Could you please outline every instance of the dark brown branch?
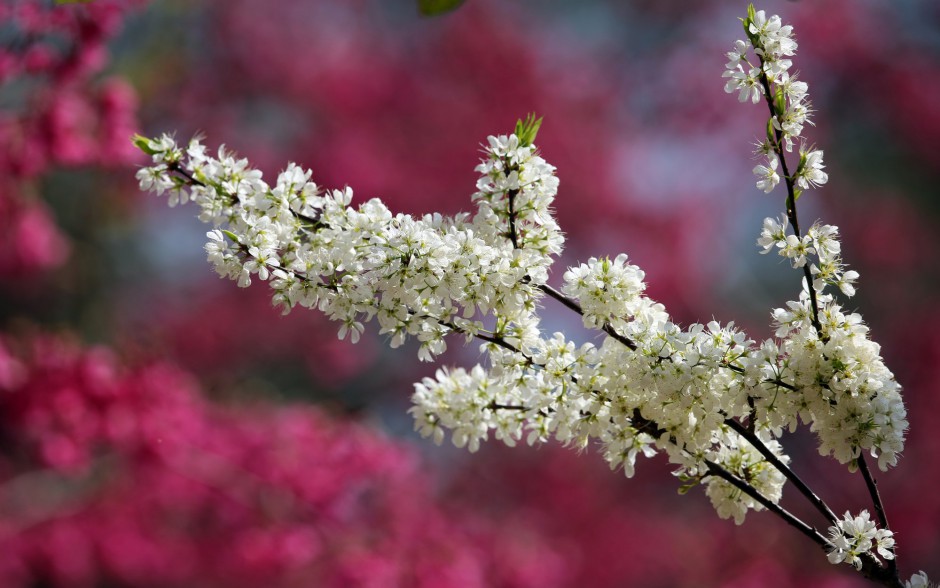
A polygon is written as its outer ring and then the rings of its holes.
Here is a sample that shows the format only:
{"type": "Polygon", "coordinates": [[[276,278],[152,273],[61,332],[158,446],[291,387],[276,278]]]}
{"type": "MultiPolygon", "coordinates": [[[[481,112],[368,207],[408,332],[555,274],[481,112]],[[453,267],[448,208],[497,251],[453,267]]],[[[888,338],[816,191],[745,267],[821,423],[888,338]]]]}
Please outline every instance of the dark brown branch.
{"type": "MultiPolygon", "coordinates": [[[[751,486],[713,462],[705,460],[710,473],[721,478],[755,499],[763,506],[780,517],[791,526],[828,551],[830,544],[815,528],[811,527],[778,505],[772,502],[751,486]]],[[[887,567],[881,565],[871,554],[865,554],[862,558],[861,574],[866,578],[889,588],[904,588],[895,569],[890,562],[887,567]]]]}
{"type": "Polygon", "coordinates": [[[863,453],[860,454],[856,461],[868,488],[868,490],[872,498],[877,515],[882,527],[888,530],[889,526],[886,514],[877,485],[877,481],[873,477],[863,453]]]}
{"type": "Polygon", "coordinates": [[[719,465],[709,460],[703,460],[710,473],[728,482],[758,502],[768,510],[779,516],[788,524],[825,549],[830,543],[814,528],[808,525],[782,507],[772,502],[749,484],[726,470],[719,465]]]}
{"type": "MultiPolygon", "coordinates": [[[[177,162],[173,162],[167,165],[168,171],[177,173],[184,178],[189,185],[193,186],[206,187],[205,183],[199,180],[188,170],[184,168],[177,162]]],[[[298,219],[311,224],[314,231],[327,226],[318,218],[312,217],[290,210],[291,214],[298,219]]]]}
{"type": "Polygon", "coordinates": [[[816,508],[830,523],[835,524],[838,519],[828,505],[788,466],[779,459],[753,432],[736,420],[731,418],[726,418],[724,422],[733,430],[744,438],[762,454],[765,459],[769,462],[791,482],[795,485],[799,492],[811,502],[816,508]]]}
{"type": "MultiPolygon", "coordinates": [[[[876,514],[883,529],[890,529],[884,506],[878,489],[877,482],[874,478],[868,466],[864,453],[860,453],[856,461],[864,479],[870,495],[872,499],[876,514]]],[[[887,561],[888,570],[894,573],[896,579],[897,577],[897,563],[895,558],[887,561]]]]}
{"type": "MultiPolygon", "coordinates": [[[[584,314],[583,310],[578,303],[547,284],[541,284],[538,287],[542,292],[561,303],[566,307],[580,315],[584,314]]],[[[637,351],[637,345],[632,339],[616,332],[608,322],[602,326],[601,330],[633,351],[637,351]]]]}
{"type": "Polygon", "coordinates": [[[511,190],[507,193],[508,197],[508,215],[509,237],[514,249],[518,249],[519,247],[517,232],[515,224],[516,218],[516,213],[514,209],[514,201],[515,197],[518,193],[518,190],[511,190]]]}

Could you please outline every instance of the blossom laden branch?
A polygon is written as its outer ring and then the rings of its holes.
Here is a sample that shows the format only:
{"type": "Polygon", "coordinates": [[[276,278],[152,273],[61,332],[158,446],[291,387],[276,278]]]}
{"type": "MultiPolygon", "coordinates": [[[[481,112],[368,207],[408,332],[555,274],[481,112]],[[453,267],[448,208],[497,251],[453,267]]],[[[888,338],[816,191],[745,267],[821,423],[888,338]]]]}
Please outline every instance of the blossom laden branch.
{"type": "Polygon", "coordinates": [[[137,173],[143,190],[169,194],[170,205],[194,201],[202,220],[214,226],[205,249],[217,273],[246,287],[255,279],[268,282],[274,303],[286,312],[297,306],[316,309],[340,324],[338,336],[356,341],[372,319],[396,348],[410,337],[419,340],[418,358],[429,362],[444,352],[450,332],[482,341],[486,360],[470,368],[443,368],[415,385],[411,411],[418,431],[440,443],[448,432],[454,444],[474,450],[491,435],[510,445],[554,440],[581,448],[596,442],[611,467],[633,476],[637,457],[664,453],[675,466],[678,478],[703,486],[719,516],[742,523],[748,511],[768,509],[826,549],[886,586],[900,585],[893,563],[892,536],[881,509],[877,540],[849,542],[845,522],[793,472],[778,438],[804,424],[817,434],[820,452],[850,467],[865,467],[862,451],[870,452],[884,471],[897,463],[908,422],[898,385],[858,314],[845,312],[826,288],[832,286],[851,297],[858,274],[844,268],[836,226],[816,224],[801,234],[794,206],[801,191],[826,183],[822,152],[801,144],[798,168],[791,175],[785,157],[809,120],[808,86],[787,73],[796,49],[791,28],[751,7],[744,22],[748,41],[738,41],[729,57],[727,90],[755,103],[764,95],[771,110],[766,139],[757,150],[767,161],[755,169],[759,188],[770,192],[784,176],[789,192],[782,220],[766,219],[758,243],[765,253],[775,249],[804,273],[804,288],[797,299],[772,312],[774,336],[759,343],[728,322],[677,326],[662,305],[646,296],[645,273],[622,254],[612,258],[593,258],[565,270],[560,289],[549,284],[549,272],[565,241],[551,208],[559,186],[554,170],[533,144],[541,121],[531,115],[509,135],[489,137],[472,200],[476,211],[452,216],[395,214],[376,198],[354,206],[352,189],[324,190],[311,180],[312,172],[290,163],[271,186],[247,162],[221,148],[214,158],[197,138],[180,147],[170,136],[136,141],[154,162],[137,173]],[[563,333],[543,333],[538,311],[546,295],[577,314],[601,340],[578,345],[563,333]],[[779,506],[785,481],[790,480],[836,530],[827,538],[779,506]],[[747,61],[752,48],[758,65],[747,61]]]}

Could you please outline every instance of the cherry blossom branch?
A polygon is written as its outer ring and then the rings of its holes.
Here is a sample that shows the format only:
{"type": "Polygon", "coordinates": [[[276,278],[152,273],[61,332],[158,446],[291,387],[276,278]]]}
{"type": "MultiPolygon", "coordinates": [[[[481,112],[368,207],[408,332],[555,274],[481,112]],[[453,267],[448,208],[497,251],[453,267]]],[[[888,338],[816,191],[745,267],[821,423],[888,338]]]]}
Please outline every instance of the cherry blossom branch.
{"type": "MultiPolygon", "coordinates": [[[[785,464],[752,432],[736,420],[732,418],[726,418],[724,422],[749,442],[780,472],[795,485],[799,492],[831,523],[835,523],[838,519],[829,506],[789,467],[785,464]]],[[[543,285],[539,288],[547,294],[575,312],[583,315],[583,311],[578,303],[547,285],[543,285]]],[[[609,323],[605,323],[602,330],[609,335],[635,351],[637,347],[633,341],[616,333],[609,323]]],[[[795,387],[778,379],[774,381],[768,382],[788,389],[792,391],[795,387]]],[[[742,375],[744,369],[727,363],[724,367],[742,375]]]]}
{"type": "MultiPolygon", "coordinates": [[[[793,177],[789,172],[783,144],[784,135],[781,129],[774,127],[774,136],[775,140],[772,145],[780,163],[787,189],[787,194],[785,210],[789,221],[793,228],[795,234],[799,239],[803,236],[800,230],[796,206],[797,195],[793,177]]],[[[826,337],[823,333],[819,317],[819,306],[813,282],[811,270],[808,264],[804,264],[802,268],[810,298],[812,311],[812,322],[820,337],[825,341],[826,337]]],[[[778,115],[774,102],[769,78],[766,72],[764,58],[759,56],[760,68],[760,82],[764,91],[764,95],[772,119],[778,115]]]]}
{"type": "Polygon", "coordinates": [[[727,425],[753,445],[768,461],[790,481],[794,484],[800,493],[809,500],[824,517],[831,523],[835,523],[839,519],[831,509],[790,467],[785,464],[750,430],[735,419],[729,418],[724,421],[727,425]]]}
{"type": "MultiPolygon", "coordinates": [[[[728,418],[724,421],[731,429],[739,433],[761,453],[768,462],[794,484],[802,494],[821,511],[831,523],[837,519],[820,498],[757,437],[732,418],[728,418]]],[[[522,357],[529,366],[543,367],[522,351],[499,336],[474,331],[473,336],[485,342],[495,345],[522,357]]],[[[570,310],[584,316],[584,310],[577,301],[546,284],[540,284],[538,289],[570,310]]],[[[709,468],[715,472],[717,467],[722,473],[719,477],[736,480],[735,485],[745,484],[748,488],[747,494],[760,502],[773,504],[755,488],[712,462],[709,468]]],[[[205,183],[197,179],[192,172],[176,162],[168,165],[169,170],[179,175],[187,185],[206,187],[205,183]]],[[[664,431],[653,422],[643,418],[639,411],[634,410],[634,419],[638,430],[659,437],[664,431]]],[[[638,346],[633,340],[616,332],[609,322],[605,322],[600,330],[635,352],[638,346]]],[[[431,320],[456,333],[469,334],[451,321],[409,310],[410,315],[431,320]]],[[[770,509],[792,526],[804,533],[809,526],[784,510],[770,509]]],[[[512,192],[510,192],[509,236],[515,248],[519,248],[515,226],[512,192]]],[[[529,411],[530,407],[502,404],[494,401],[485,407],[491,410],[506,410],[529,411]]],[[[301,272],[293,271],[294,276],[299,280],[329,289],[330,284],[322,284],[301,272]]],[[[322,221],[301,215],[294,211],[290,211],[296,218],[319,225],[314,229],[327,227],[322,221]]],[[[743,368],[727,363],[720,366],[742,375],[743,368]]],[[[237,243],[240,252],[244,255],[251,257],[246,245],[237,243]]],[[[795,388],[777,377],[776,385],[791,389],[795,388]]],[[[279,266],[267,264],[269,270],[274,271],[280,270],[279,266]]],[[[673,444],[679,447],[673,439],[673,444]]]]}
{"type": "Polygon", "coordinates": [[[777,247],[809,280],[800,298],[773,312],[776,336],[758,345],[739,329],[713,321],[684,328],[674,324],[663,306],[645,296],[644,272],[621,254],[569,267],[559,290],[547,285],[549,268],[562,251],[564,238],[550,208],[559,188],[555,168],[539,155],[533,143],[538,124],[532,115],[511,135],[491,136],[478,172],[475,215],[413,217],[394,213],[376,198],[352,207],[352,189],[323,191],[310,179],[311,172],[290,163],[271,186],[247,162],[223,151],[213,159],[198,139],[181,149],[170,136],[134,140],[156,165],[138,171],[142,189],[170,193],[170,205],[191,199],[201,208],[200,218],[214,226],[205,249],[217,272],[247,287],[253,275],[268,281],[277,305],[316,308],[341,324],[338,336],[357,340],[367,321],[376,319],[395,347],[410,336],[421,340],[420,358],[427,361],[446,350],[445,336],[452,332],[483,341],[489,364],[465,368],[445,368],[415,384],[411,411],[419,433],[475,450],[492,435],[511,446],[524,438],[529,444],[555,440],[584,447],[596,439],[611,466],[632,477],[636,458],[665,451],[688,487],[701,483],[720,516],[742,522],[749,509],[768,509],[827,550],[830,563],[846,563],[892,587],[893,532],[876,526],[866,511],[840,519],[792,470],[777,437],[784,428],[806,423],[818,434],[821,451],[854,468],[858,445],[869,446],[883,468],[896,464],[908,425],[898,386],[859,315],[844,310],[823,288],[834,284],[851,297],[857,273],[843,270],[837,227],[814,224],[803,237],[794,206],[802,189],[826,183],[821,151],[801,149],[798,168],[791,174],[784,157],[808,120],[807,86],[786,74],[796,47],[790,28],[750,6],[744,23],[751,45],[738,40],[729,56],[727,92],[737,90],[757,104],[762,90],[772,110],[767,141],[761,148],[768,165],[753,168],[765,193],[779,183],[780,164],[787,182],[787,210],[782,224],[767,218],[758,243],[767,252],[777,247]],[[544,296],[553,299],[616,342],[575,344],[562,333],[543,334],[537,312],[544,296]],[[788,479],[831,524],[829,539],[779,505],[788,479]],[[749,65],[745,56],[752,48],[760,57],[760,69],[749,65]],[[487,316],[497,321],[491,332],[483,326],[487,316]]]}
{"type": "MultiPolygon", "coordinates": [[[[780,163],[787,189],[786,212],[789,221],[797,237],[802,238],[797,214],[796,201],[797,197],[794,177],[789,172],[783,146],[783,130],[774,125],[774,139],[772,145],[780,163]]],[[[860,453],[857,463],[864,480],[882,528],[890,529],[884,507],[876,482],[869,469],[864,454],[860,453]]],[[[819,319],[819,307],[810,266],[805,263],[802,267],[808,290],[813,314],[812,322],[824,343],[829,338],[822,331],[819,319]]],[[[774,103],[771,85],[763,57],[759,55],[760,65],[760,82],[764,91],[764,97],[773,120],[780,115],[774,103]]],[[[819,509],[826,508],[824,514],[835,523],[834,513],[814,494],[805,494],[819,509]]],[[[897,559],[889,559],[886,567],[895,574],[897,580],[897,559]]],[[[790,473],[780,470],[803,491],[795,476],[791,478],[790,473]]]]}
{"type": "MultiPolygon", "coordinates": [[[[815,529],[785,509],[764,496],[748,482],[734,475],[715,462],[705,459],[704,461],[710,473],[726,481],[753,498],[768,510],[778,516],[786,523],[825,549],[828,545],[828,541],[815,529]]],[[[633,417],[634,424],[639,429],[648,429],[650,434],[659,437],[666,433],[656,422],[644,418],[639,411],[635,409],[633,417]]],[[[765,455],[779,470],[781,466],[785,467],[775,455],[768,451],[769,455],[765,455]]],[[[754,447],[763,447],[763,443],[760,444],[754,447]]]]}
{"type": "Polygon", "coordinates": [[[774,503],[765,497],[746,482],[723,469],[717,464],[708,460],[704,460],[709,472],[734,486],[753,498],[765,508],[778,516],[791,526],[825,549],[828,545],[828,541],[816,530],[785,509],[774,503]]]}
{"type": "MultiPolygon", "coordinates": [[[[578,302],[566,296],[561,292],[547,284],[540,284],[538,287],[541,291],[562,304],[562,305],[580,315],[585,315],[583,310],[578,302]]],[[[617,332],[610,323],[604,323],[601,328],[602,331],[628,348],[633,351],[637,351],[637,345],[632,339],[617,332]]]]}

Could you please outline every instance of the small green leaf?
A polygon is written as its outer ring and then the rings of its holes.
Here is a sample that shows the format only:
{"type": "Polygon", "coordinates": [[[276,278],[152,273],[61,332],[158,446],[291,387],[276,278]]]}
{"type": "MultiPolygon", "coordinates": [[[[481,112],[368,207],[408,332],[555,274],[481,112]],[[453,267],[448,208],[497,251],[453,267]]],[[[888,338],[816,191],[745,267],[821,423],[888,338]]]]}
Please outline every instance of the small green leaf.
{"type": "Polygon", "coordinates": [[[525,146],[533,145],[543,119],[542,117],[536,118],[535,113],[531,113],[523,120],[518,120],[515,129],[515,135],[519,138],[520,145],[525,146]]]}
{"type": "Polygon", "coordinates": [[[90,3],[95,0],[55,0],[55,5],[70,4],[81,4],[90,3]]]}
{"type": "Polygon", "coordinates": [[[769,144],[772,145],[775,143],[775,128],[773,125],[773,119],[772,117],[768,119],[766,130],[767,134],[767,139],[769,144]]]}
{"type": "Polygon", "coordinates": [[[150,144],[150,139],[139,134],[135,134],[132,138],[133,144],[139,149],[146,154],[151,156],[156,154],[160,152],[153,149],[150,144]]]}
{"type": "Polygon", "coordinates": [[[798,200],[802,194],[804,192],[800,189],[794,189],[794,202],[798,200]]]}
{"type": "Polygon", "coordinates": [[[230,231],[222,229],[221,232],[227,237],[231,240],[236,243],[240,242],[238,236],[233,233],[230,231]]]}
{"type": "Polygon", "coordinates": [[[465,2],[465,0],[418,0],[418,8],[421,15],[428,16],[435,16],[447,13],[453,11],[465,2]]]}
{"type": "Polygon", "coordinates": [[[746,35],[753,46],[758,47],[759,38],[750,32],[750,26],[756,17],[756,12],[753,4],[749,4],[747,10],[747,17],[742,21],[746,35]]]}

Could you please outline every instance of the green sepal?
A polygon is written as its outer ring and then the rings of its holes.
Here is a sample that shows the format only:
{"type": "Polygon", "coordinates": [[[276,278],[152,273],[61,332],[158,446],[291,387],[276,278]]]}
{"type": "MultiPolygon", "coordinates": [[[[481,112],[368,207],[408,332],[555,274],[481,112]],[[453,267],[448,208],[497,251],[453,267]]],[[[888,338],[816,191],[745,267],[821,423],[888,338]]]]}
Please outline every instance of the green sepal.
{"type": "Polygon", "coordinates": [[[794,189],[794,202],[798,200],[802,194],[803,190],[795,188],[794,189]]]}
{"type": "Polygon", "coordinates": [[[220,231],[227,237],[231,240],[236,243],[240,243],[239,238],[235,234],[230,231],[223,229],[220,231]]]}
{"type": "Polygon", "coordinates": [[[759,39],[751,33],[750,26],[756,17],[756,12],[753,3],[748,5],[747,12],[747,17],[743,21],[744,30],[747,37],[753,46],[757,48],[759,39]]]}
{"type": "Polygon", "coordinates": [[[533,145],[543,119],[542,117],[536,118],[535,113],[531,113],[523,120],[517,120],[515,131],[515,135],[519,138],[520,145],[525,146],[533,145]]]}
{"type": "Polygon", "coordinates": [[[418,7],[419,13],[425,16],[435,16],[447,13],[453,11],[465,2],[465,0],[418,0],[418,7]]]}
{"type": "Polygon", "coordinates": [[[701,484],[702,480],[702,476],[694,476],[680,475],[679,477],[680,481],[684,482],[677,490],[679,495],[683,495],[687,494],[690,490],[701,484]]]}
{"type": "Polygon", "coordinates": [[[778,115],[783,115],[786,111],[786,97],[782,86],[777,86],[775,93],[775,108],[778,115]]]}
{"type": "Polygon", "coordinates": [[[139,149],[146,154],[151,156],[160,153],[160,152],[153,149],[150,145],[151,141],[146,137],[135,133],[132,139],[133,144],[139,149]]]}

